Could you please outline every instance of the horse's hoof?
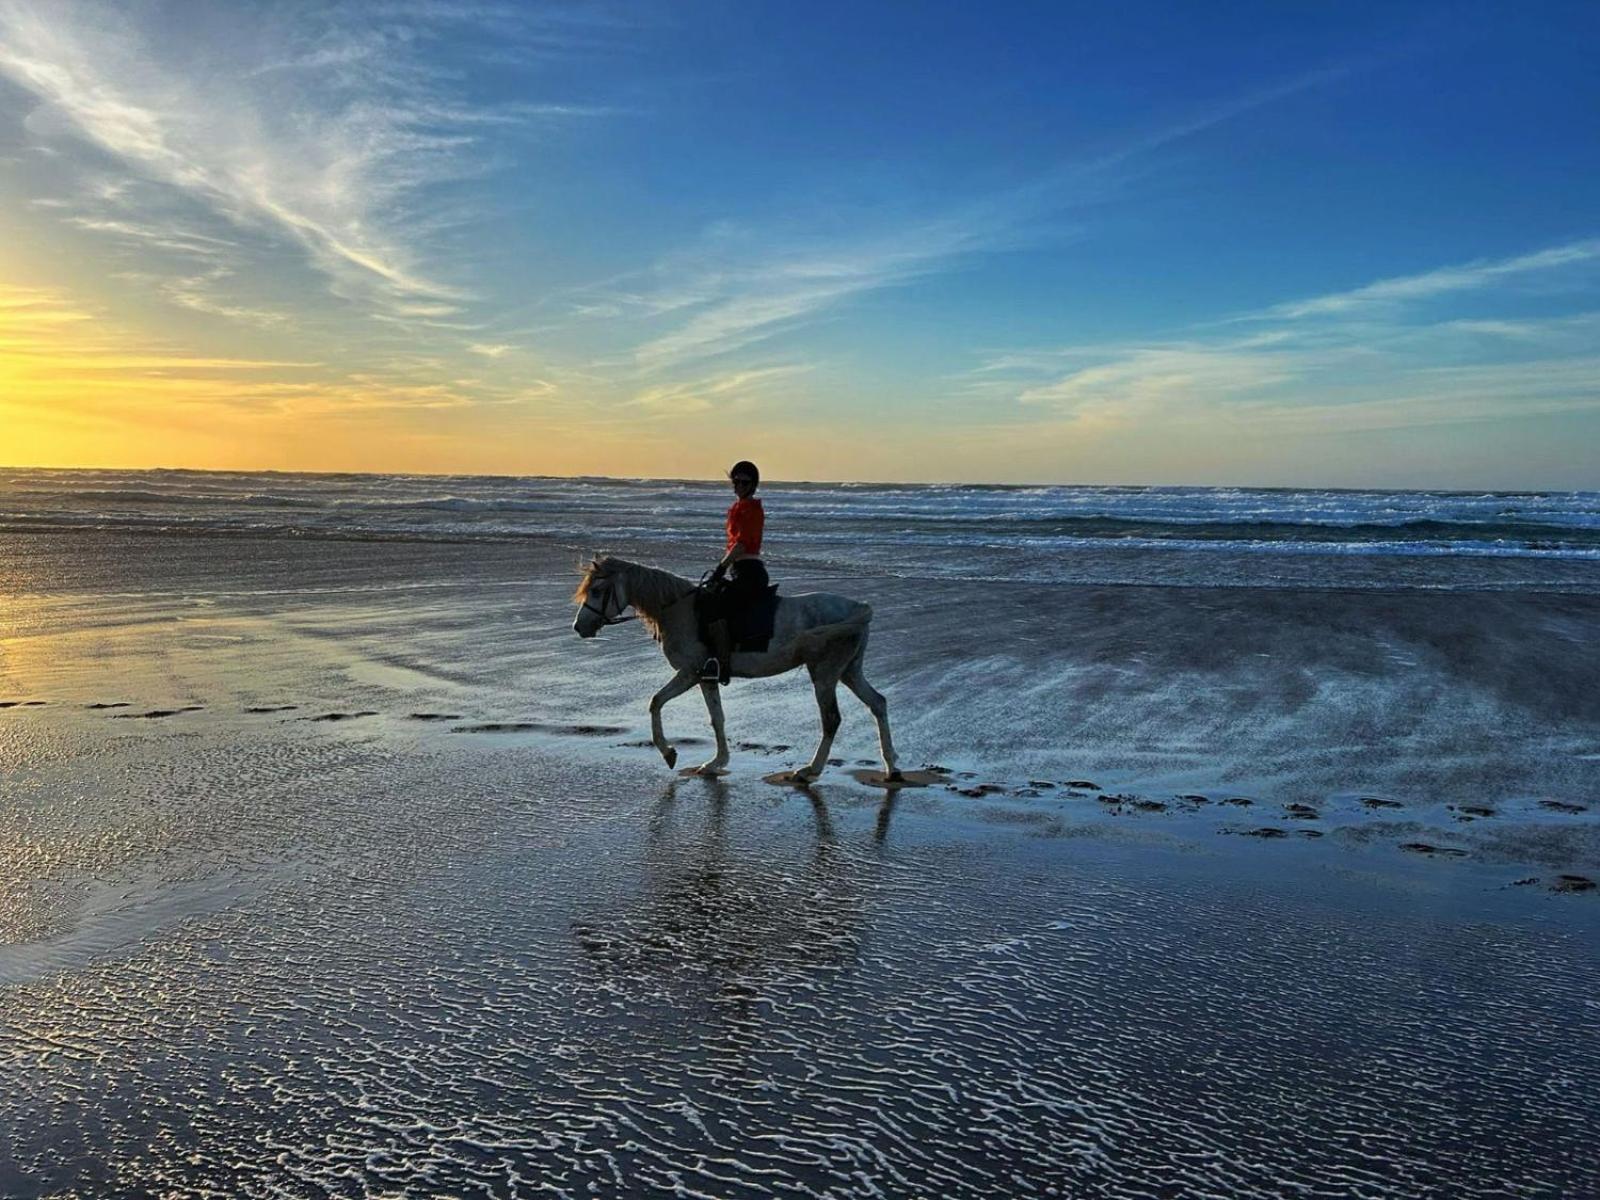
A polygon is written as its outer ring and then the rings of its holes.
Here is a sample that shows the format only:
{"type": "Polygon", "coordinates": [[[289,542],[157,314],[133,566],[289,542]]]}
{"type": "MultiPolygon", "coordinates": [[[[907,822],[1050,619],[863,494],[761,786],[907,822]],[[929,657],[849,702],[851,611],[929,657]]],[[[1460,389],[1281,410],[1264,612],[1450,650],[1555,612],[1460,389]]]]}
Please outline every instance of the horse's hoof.
{"type": "Polygon", "coordinates": [[[666,764],[670,768],[675,767],[677,760],[677,752],[675,748],[670,747],[662,751],[662,755],[666,764]]]}
{"type": "Polygon", "coordinates": [[[885,777],[886,781],[896,783],[903,782],[905,778],[903,774],[900,770],[896,769],[887,773],[885,777]]]}

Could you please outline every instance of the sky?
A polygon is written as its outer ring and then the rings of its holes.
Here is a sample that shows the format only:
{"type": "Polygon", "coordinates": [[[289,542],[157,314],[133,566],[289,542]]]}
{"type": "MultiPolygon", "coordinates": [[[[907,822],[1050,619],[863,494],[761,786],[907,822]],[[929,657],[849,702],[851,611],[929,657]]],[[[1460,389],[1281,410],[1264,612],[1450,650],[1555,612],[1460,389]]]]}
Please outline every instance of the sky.
{"type": "Polygon", "coordinates": [[[1600,489],[1600,8],[1590,4],[1186,4],[711,2],[609,4],[410,0],[327,3],[0,0],[0,462],[16,465],[711,477],[750,457],[773,479],[1600,489]]]}

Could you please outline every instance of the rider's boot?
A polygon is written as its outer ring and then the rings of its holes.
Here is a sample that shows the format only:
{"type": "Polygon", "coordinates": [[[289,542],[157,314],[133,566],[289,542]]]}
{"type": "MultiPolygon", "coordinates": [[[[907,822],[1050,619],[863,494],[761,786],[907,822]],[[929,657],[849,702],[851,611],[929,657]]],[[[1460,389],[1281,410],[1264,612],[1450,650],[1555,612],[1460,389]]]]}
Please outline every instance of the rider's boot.
{"type": "Polygon", "coordinates": [[[732,639],[728,621],[715,619],[708,624],[706,630],[708,647],[712,653],[702,667],[700,677],[705,682],[717,682],[724,685],[729,683],[731,675],[732,639]]]}

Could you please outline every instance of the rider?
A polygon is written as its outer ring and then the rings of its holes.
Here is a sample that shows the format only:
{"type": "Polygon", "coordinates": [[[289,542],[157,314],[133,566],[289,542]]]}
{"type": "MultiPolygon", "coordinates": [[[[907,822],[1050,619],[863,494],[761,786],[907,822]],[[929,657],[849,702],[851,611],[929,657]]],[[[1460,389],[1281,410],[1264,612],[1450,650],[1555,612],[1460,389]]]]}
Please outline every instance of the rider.
{"type": "Polygon", "coordinates": [[[739,461],[728,473],[736,498],[726,515],[727,550],[711,574],[712,586],[709,590],[711,619],[707,626],[707,640],[711,655],[701,669],[701,680],[729,683],[733,648],[729,619],[731,614],[760,599],[767,591],[768,577],[760,556],[764,522],[762,502],[754,496],[760,480],[759,471],[751,461],[739,461]],[[726,573],[727,586],[718,586],[726,573]]]}

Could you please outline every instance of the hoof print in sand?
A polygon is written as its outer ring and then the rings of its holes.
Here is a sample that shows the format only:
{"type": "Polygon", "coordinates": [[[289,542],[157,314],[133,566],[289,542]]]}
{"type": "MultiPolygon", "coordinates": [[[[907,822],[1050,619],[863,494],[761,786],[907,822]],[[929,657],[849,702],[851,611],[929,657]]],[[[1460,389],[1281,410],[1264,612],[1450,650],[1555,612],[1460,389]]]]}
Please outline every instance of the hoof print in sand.
{"type": "Polygon", "coordinates": [[[1222,803],[1232,806],[1245,807],[1253,806],[1253,801],[1248,798],[1242,797],[1228,797],[1222,803]]]}
{"type": "Polygon", "coordinates": [[[1201,794],[1179,794],[1174,797],[1176,800],[1192,804],[1205,804],[1210,803],[1209,797],[1201,794]]]}
{"type": "Polygon", "coordinates": [[[1315,820],[1321,818],[1318,810],[1311,806],[1299,803],[1290,803],[1283,806],[1285,811],[1291,818],[1299,820],[1315,820]]]}
{"type": "Polygon", "coordinates": [[[923,788],[942,781],[939,775],[926,771],[904,771],[891,776],[880,770],[863,769],[850,772],[852,777],[861,783],[870,787],[894,790],[904,788],[923,788]]]}
{"type": "Polygon", "coordinates": [[[1559,893],[1577,893],[1595,891],[1597,886],[1595,881],[1587,877],[1573,874],[1562,874],[1557,876],[1556,882],[1551,886],[1551,891],[1559,893]]]}
{"type": "Polygon", "coordinates": [[[960,795],[970,798],[980,798],[994,794],[1005,794],[1006,790],[1003,786],[989,783],[984,783],[969,787],[959,787],[951,786],[951,790],[960,795]]]}
{"type": "Polygon", "coordinates": [[[1547,810],[1567,814],[1579,814],[1587,811],[1587,806],[1568,802],[1552,800],[1543,800],[1539,802],[1539,806],[1547,810]]]}
{"type": "Polygon", "coordinates": [[[363,710],[355,712],[333,712],[302,718],[303,721],[324,723],[331,722],[339,722],[378,715],[374,710],[363,710]]]}
{"type": "Polygon", "coordinates": [[[457,720],[461,719],[461,714],[426,712],[413,712],[408,714],[410,719],[420,721],[432,721],[457,720]]]}
{"type": "Polygon", "coordinates": [[[7,709],[19,707],[36,707],[46,705],[48,702],[40,700],[31,700],[29,701],[0,701],[0,709],[7,709]]]}
{"type": "Polygon", "coordinates": [[[1365,807],[1372,809],[1379,809],[1402,808],[1403,806],[1400,802],[1380,797],[1362,797],[1360,803],[1365,807]]]}
{"type": "Polygon", "coordinates": [[[1496,810],[1485,805],[1453,805],[1447,806],[1450,810],[1457,814],[1456,819],[1462,821],[1469,821],[1476,818],[1488,818],[1496,815],[1496,810]]]}
{"type": "Polygon", "coordinates": [[[84,705],[87,710],[105,710],[127,708],[132,706],[129,702],[95,702],[84,705]]]}
{"type": "Polygon", "coordinates": [[[203,706],[191,705],[173,709],[158,709],[136,714],[116,714],[112,719],[162,719],[189,712],[202,711],[203,706]]]}
{"type": "Polygon", "coordinates": [[[816,781],[796,771],[783,771],[763,776],[763,782],[774,785],[808,789],[812,788],[816,781]]]}
{"type": "Polygon", "coordinates": [[[1460,848],[1436,846],[1432,844],[1423,842],[1407,842],[1399,844],[1399,848],[1409,852],[1433,856],[1438,855],[1453,857],[1465,857],[1469,852],[1460,848]]]}
{"type": "Polygon", "coordinates": [[[258,715],[294,711],[298,709],[299,705],[289,704],[287,705],[265,706],[252,706],[244,709],[244,713],[258,715]]]}
{"type": "Polygon", "coordinates": [[[1070,789],[1088,791],[1101,791],[1102,789],[1095,783],[1083,780],[1070,780],[1065,782],[1062,786],[1070,789]]]}
{"type": "Polygon", "coordinates": [[[1249,830],[1238,831],[1241,835],[1265,839],[1281,839],[1289,837],[1288,831],[1278,827],[1263,827],[1249,830]]]}

